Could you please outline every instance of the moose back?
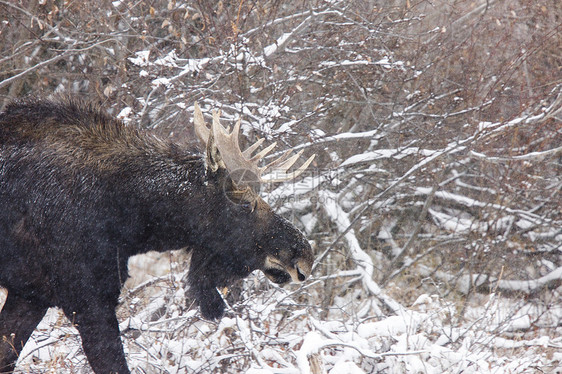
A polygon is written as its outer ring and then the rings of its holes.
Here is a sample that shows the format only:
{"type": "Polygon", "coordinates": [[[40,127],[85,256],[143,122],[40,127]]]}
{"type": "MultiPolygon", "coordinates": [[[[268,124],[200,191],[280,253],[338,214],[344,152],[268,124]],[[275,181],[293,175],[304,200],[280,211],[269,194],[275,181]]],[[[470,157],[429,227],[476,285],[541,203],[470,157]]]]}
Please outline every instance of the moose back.
{"type": "Polygon", "coordinates": [[[128,275],[127,264],[129,256],[153,250],[164,251],[185,248],[192,253],[188,279],[191,296],[198,302],[202,315],[211,320],[223,316],[225,305],[216,287],[224,287],[258,269],[274,282],[302,281],[310,274],[313,258],[311,247],[300,231],[273,211],[257,194],[254,187],[274,170],[281,181],[295,178],[313,159],[308,159],[297,171],[288,172],[300,155],[285,154],[265,167],[257,166],[272,147],[255,154],[262,140],[243,151],[238,146],[239,122],[230,133],[219,122],[218,114],[214,112],[211,128],[207,127],[199,107],[195,104],[194,120],[196,133],[205,145],[205,155],[150,134],[111,118],[97,108],[68,100],[56,101],[30,99],[11,103],[0,115],[0,286],[9,291],[0,316],[0,372],[13,372],[19,352],[49,307],[60,307],[67,317],[74,322],[81,336],[83,349],[95,373],[128,373],[115,312],[121,287],[128,275]],[[233,179],[232,175],[241,170],[245,177],[233,179]]]}

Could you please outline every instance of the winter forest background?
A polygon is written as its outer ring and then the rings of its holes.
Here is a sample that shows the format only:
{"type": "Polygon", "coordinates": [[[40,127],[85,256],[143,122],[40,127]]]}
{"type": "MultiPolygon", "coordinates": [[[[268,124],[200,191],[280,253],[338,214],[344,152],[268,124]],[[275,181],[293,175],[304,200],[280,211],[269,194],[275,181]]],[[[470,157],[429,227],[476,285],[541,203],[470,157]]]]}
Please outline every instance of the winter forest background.
{"type": "MultiPolygon", "coordinates": [[[[131,126],[139,126],[184,143],[195,143],[191,122],[194,101],[207,113],[219,107],[226,123],[241,117],[245,143],[264,137],[268,143],[278,141],[278,152],[292,147],[317,156],[309,173],[293,183],[263,187],[262,197],[304,231],[312,242],[317,258],[312,278],[302,285],[274,286],[259,272],[230,290],[228,315],[219,323],[204,322],[185,295],[184,280],[189,259],[180,252],[138,257],[130,262],[132,278],[127,284],[118,313],[130,367],[137,373],[562,373],[562,2],[555,0],[366,0],[234,1],[134,0],[106,1],[0,0],[0,106],[17,97],[60,93],[97,102],[131,126]]],[[[55,309],[46,316],[19,359],[21,373],[90,373],[76,329],[55,309]]]]}

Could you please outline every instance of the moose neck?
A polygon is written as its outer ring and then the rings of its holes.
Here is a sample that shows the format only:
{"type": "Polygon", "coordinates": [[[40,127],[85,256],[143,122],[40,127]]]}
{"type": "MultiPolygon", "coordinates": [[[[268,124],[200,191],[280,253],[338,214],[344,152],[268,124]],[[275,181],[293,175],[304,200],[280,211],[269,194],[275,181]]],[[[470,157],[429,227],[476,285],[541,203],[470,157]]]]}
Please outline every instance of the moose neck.
{"type": "Polygon", "coordinates": [[[213,225],[210,215],[216,204],[207,182],[204,163],[202,157],[191,155],[160,155],[159,157],[144,161],[143,167],[124,184],[123,192],[129,194],[128,200],[132,201],[131,205],[138,206],[133,210],[136,217],[134,227],[131,233],[132,242],[130,255],[151,251],[165,251],[186,248],[190,249],[199,245],[206,234],[206,228],[213,225]],[[130,198],[130,190],[135,191],[135,196],[130,198]]]}

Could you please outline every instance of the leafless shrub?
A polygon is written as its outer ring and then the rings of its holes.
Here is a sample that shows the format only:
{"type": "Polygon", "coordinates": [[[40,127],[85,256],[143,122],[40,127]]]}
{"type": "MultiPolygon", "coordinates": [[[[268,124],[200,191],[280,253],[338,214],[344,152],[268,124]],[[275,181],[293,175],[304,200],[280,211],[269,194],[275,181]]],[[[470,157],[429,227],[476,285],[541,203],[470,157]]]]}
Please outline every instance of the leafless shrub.
{"type": "Polygon", "coordinates": [[[560,198],[562,167],[562,106],[560,4],[522,1],[304,1],[290,4],[278,1],[107,1],[94,3],[22,0],[18,2],[0,1],[0,12],[8,16],[0,26],[0,94],[5,102],[14,97],[60,91],[100,101],[125,120],[188,143],[193,140],[188,126],[193,102],[220,109],[231,120],[242,117],[242,129],[250,142],[261,136],[278,141],[281,149],[293,147],[317,154],[316,171],[292,186],[273,186],[264,192],[272,205],[292,218],[316,244],[316,279],[301,289],[280,290],[267,284],[259,276],[241,286],[236,297],[228,297],[233,312],[230,318],[211,328],[186,309],[177,291],[182,289],[181,272],[153,281],[164,285],[157,295],[124,304],[123,318],[137,321],[124,334],[139,372],[154,372],[244,370],[251,368],[313,369],[318,360],[330,370],[350,348],[357,354],[347,361],[367,372],[386,372],[389,367],[415,367],[420,356],[435,370],[468,370],[478,364],[437,358],[427,353],[402,356],[385,355],[403,348],[415,352],[437,346],[457,350],[475,344],[470,357],[507,367],[500,357],[511,355],[515,373],[540,365],[555,367],[557,355],[534,357],[508,347],[531,347],[532,352],[539,350],[541,335],[548,349],[559,348],[562,215],[560,198]],[[403,331],[383,335],[374,322],[413,311],[406,336],[427,339],[430,343],[401,345],[403,331]],[[366,345],[347,339],[345,333],[357,333],[366,345]],[[491,344],[499,348],[497,352],[486,351],[491,344]],[[315,350],[312,341],[326,343],[315,350]]]}

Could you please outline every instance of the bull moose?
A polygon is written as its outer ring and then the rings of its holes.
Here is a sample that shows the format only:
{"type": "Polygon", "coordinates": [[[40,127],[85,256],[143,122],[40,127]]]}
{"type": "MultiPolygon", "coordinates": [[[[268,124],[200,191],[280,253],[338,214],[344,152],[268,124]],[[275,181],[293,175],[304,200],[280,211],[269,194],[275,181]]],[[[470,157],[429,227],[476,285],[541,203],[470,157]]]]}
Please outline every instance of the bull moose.
{"type": "Polygon", "coordinates": [[[72,100],[25,99],[13,102],[0,114],[0,285],[9,292],[0,315],[0,372],[13,372],[19,352],[49,307],[59,307],[78,329],[88,361],[95,373],[129,373],[115,313],[122,285],[128,276],[127,261],[130,256],[149,251],[165,251],[185,248],[191,255],[188,283],[191,295],[198,303],[202,316],[208,319],[221,319],[226,305],[216,288],[225,287],[259,269],[273,282],[283,284],[291,280],[301,282],[310,274],[313,261],[312,249],[304,236],[296,227],[274,212],[255,190],[254,185],[272,176],[279,181],[295,178],[311,163],[313,155],[295,171],[289,172],[301,154],[286,153],[266,166],[258,166],[274,145],[257,152],[262,140],[242,151],[238,143],[240,120],[230,132],[219,123],[219,113],[215,112],[209,129],[200,108],[195,104],[194,118],[195,132],[205,146],[205,155],[186,145],[180,145],[110,117],[99,108],[72,100]],[[233,179],[232,173],[244,169],[251,178],[233,179]]]}

